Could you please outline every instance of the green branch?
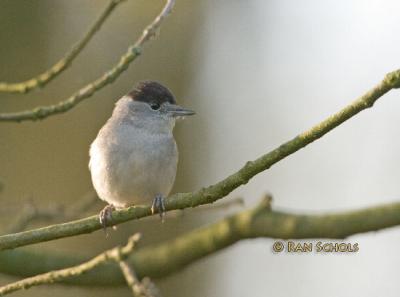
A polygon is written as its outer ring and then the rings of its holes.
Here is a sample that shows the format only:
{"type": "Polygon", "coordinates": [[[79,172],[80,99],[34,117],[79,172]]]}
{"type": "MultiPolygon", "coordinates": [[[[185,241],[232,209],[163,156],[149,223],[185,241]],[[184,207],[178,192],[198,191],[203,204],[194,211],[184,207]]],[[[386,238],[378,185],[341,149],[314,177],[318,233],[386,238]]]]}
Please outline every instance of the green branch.
{"type": "Polygon", "coordinates": [[[168,16],[176,0],[167,0],[166,4],[161,12],[154,20],[143,32],[141,36],[133,46],[129,47],[127,52],[123,55],[121,57],[118,63],[111,69],[105,73],[99,78],[91,83],[82,88],[66,100],[53,105],[37,107],[35,109],[17,112],[5,113],[0,114],[0,121],[11,121],[18,122],[30,120],[34,121],[46,118],[52,115],[63,113],[68,111],[84,100],[90,97],[95,93],[118,78],[128,67],[130,63],[134,61],[141,53],[143,45],[152,37],[160,26],[164,18],[168,16]]]}
{"type": "Polygon", "coordinates": [[[70,51],[66,53],[64,57],[55,64],[49,69],[43,73],[35,77],[23,82],[15,83],[0,82],[0,92],[17,93],[27,93],[34,89],[40,87],[42,88],[67,68],[84,48],[92,38],[115,8],[119,4],[126,0],[111,0],[106,8],[95,22],[90,28],[88,32],[84,35],[82,39],[72,47],[70,51]]]}
{"type": "MultiPolygon", "coordinates": [[[[212,203],[226,196],[235,189],[242,185],[247,183],[252,177],[263,171],[268,169],[273,165],[316,140],[361,111],[372,106],[376,100],[392,89],[400,87],[400,69],[386,75],[382,82],[353,102],[338,112],[332,115],[325,120],[268,153],[253,161],[247,162],[245,166],[235,173],[229,176],[216,184],[192,193],[184,193],[176,194],[166,199],[166,210],[182,209],[212,203]]],[[[83,219],[61,224],[57,224],[33,230],[12,234],[0,236],[0,250],[4,250],[41,242],[93,232],[102,228],[97,216],[93,216],[83,219]]],[[[151,215],[151,211],[149,206],[136,206],[113,212],[112,217],[113,226],[127,221],[137,219],[151,215]]]]}
{"type": "MultiPolygon", "coordinates": [[[[4,286],[0,287],[0,296],[6,295],[13,292],[24,289],[27,289],[31,287],[46,284],[50,284],[55,282],[59,282],[65,279],[78,276],[88,272],[105,263],[111,261],[118,263],[126,259],[133,251],[137,242],[140,237],[138,233],[129,238],[128,243],[122,247],[117,247],[104,252],[90,260],[76,266],[49,272],[24,279],[4,286]]],[[[127,267],[123,268],[127,270],[127,267]]]]}
{"type": "MultiPolygon", "coordinates": [[[[400,225],[400,203],[395,203],[354,211],[317,215],[302,215],[270,210],[269,200],[264,200],[260,205],[253,209],[243,211],[215,223],[190,232],[163,243],[138,249],[127,259],[139,278],[147,277],[154,278],[159,278],[167,276],[199,260],[217,252],[241,240],[261,237],[270,238],[288,239],[333,238],[341,239],[354,234],[373,231],[400,225]]],[[[49,253],[38,253],[21,250],[0,252],[0,272],[24,277],[74,265],[86,261],[83,258],[57,255],[49,253]],[[21,270],[20,267],[27,267],[21,270]]],[[[77,278],[68,280],[69,284],[96,286],[100,285],[111,286],[125,284],[117,265],[105,265],[77,278]]]]}

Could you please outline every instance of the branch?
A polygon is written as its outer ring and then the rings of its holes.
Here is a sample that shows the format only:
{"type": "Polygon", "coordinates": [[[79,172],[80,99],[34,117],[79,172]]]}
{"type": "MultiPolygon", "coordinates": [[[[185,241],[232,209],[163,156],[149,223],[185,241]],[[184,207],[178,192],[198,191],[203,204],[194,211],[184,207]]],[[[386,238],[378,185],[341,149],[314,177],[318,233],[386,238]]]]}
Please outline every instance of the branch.
{"type": "Polygon", "coordinates": [[[74,202],[67,205],[57,204],[50,205],[46,207],[42,207],[38,208],[30,198],[16,217],[14,214],[14,218],[6,229],[8,233],[14,233],[23,231],[32,223],[40,221],[59,222],[65,220],[73,220],[77,219],[83,215],[87,214],[89,209],[91,209],[100,201],[97,195],[93,190],[74,202]]]}
{"type": "MultiPolygon", "coordinates": [[[[327,133],[361,111],[372,106],[376,100],[392,89],[400,87],[400,69],[386,75],[384,79],[376,86],[365,94],[338,112],[332,115],[325,120],[268,153],[253,161],[249,161],[240,170],[217,183],[208,187],[192,193],[181,193],[173,195],[167,199],[165,205],[167,211],[171,210],[187,208],[212,203],[226,196],[235,189],[242,185],[247,183],[250,179],[259,173],[270,168],[274,164],[320,138],[327,133]]],[[[36,243],[93,232],[102,228],[96,215],[86,218],[62,224],[57,224],[46,227],[14,234],[0,236],[0,250],[9,249],[36,243]]],[[[142,218],[151,215],[151,211],[150,206],[135,206],[112,212],[112,225],[119,224],[131,220],[142,218]]]]}
{"type": "Polygon", "coordinates": [[[14,292],[18,290],[27,289],[31,287],[46,284],[50,284],[55,282],[59,282],[67,278],[78,276],[88,272],[105,263],[111,261],[120,262],[127,258],[133,251],[137,242],[140,237],[139,233],[129,237],[128,243],[122,247],[117,247],[107,251],[86,262],[76,266],[46,273],[25,279],[0,287],[0,296],[2,296],[14,292]]]}
{"type": "Polygon", "coordinates": [[[168,242],[152,247],[140,249],[129,259],[139,277],[161,278],[181,270],[188,265],[200,259],[215,253],[241,240],[255,238],[303,239],[316,238],[342,239],[355,234],[379,230],[400,225],[400,203],[395,203],[352,211],[319,215],[302,215],[270,210],[269,200],[264,200],[255,208],[240,212],[216,223],[190,232],[168,242]]]}
{"type": "Polygon", "coordinates": [[[127,284],[130,288],[133,294],[133,296],[140,296],[142,292],[141,291],[140,283],[135,274],[127,262],[120,260],[119,263],[120,268],[123,274],[127,284]]]}
{"type": "Polygon", "coordinates": [[[170,13],[175,2],[175,0],[167,0],[167,2],[160,14],[155,19],[143,32],[141,36],[133,46],[129,47],[127,52],[123,55],[121,57],[118,63],[111,69],[105,73],[99,78],[91,83],[82,88],[66,100],[53,105],[37,107],[32,110],[0,114],[0,121],[11,121],[18,122],[30,120],[34,121],[46,118],[49,116],[66,112],[71,109],[84,100],[90,97],[95,93],[118,78],[128,67],[130,63],[134,61],[141,53],[143,45],[152,37],[160,26],[163,19],[170,13]]]}
{"type": "MultiPolygon", "coordinates": [[[[211,225],[200,228],[163,243],[137,249],[128,259],[129,263],[134,269],[139,280],[144,277],[159,278],[167,276],[199,260],[217,252],[242,240],[254,238],[304,239],[317,238],[334,238],[341,239],[355,234],[373,231],[400,225],[400,203],[394,203],[352,211],[318,215],[302,215],[270,210],[270,200],[263,200],[258,206],[252,209],[240,212],[211,225]]],[[[56,255],[48,252],[39,254],[22,250],[0,252],[0,272],[13,275],[25,276],[55,269],[61,266],[71,266],[78,262],[85,261],[81,258],[56,255]],[[27,267],[22,271],[20,267],[27,267]]],[[[124,284],[124,281],[116,265],[106,265],[84,276],[71,280],[69,284],[97,286],[101,285],[112,286],[124,284]]]]}
{"type": "Polygon", "coordinates": [[[67,68],[78,55],[84,48],[100,28],[104,22],[112,12],[116,6],[126,0],[111,0],[106,8],[95,22],[90,28],[88,32],[84,35],[82,39],[71,48],[69,52],[66,53],[64,57],[55,64],[49,69],[43,73],[35,77],[23,82],[15,83],[0,82],[0,92],[17,93],[27,93],[34,89],[39,87],[41,88],[48,84],[52,80],[67,68]]]}
{"type": "Polygon", "coordinates": [[[151,281],[148,277],[143,278],[142,281],[139,280],[136,274],[127,261],[121,260],[119,262],[119,266],[123,274],[127,284],[130,288],[132,292],[133,296],[144,297],[161,297],[160,293],[157,287],[151,281]]]}
{"type": "MultiPolygon", "coordinates": [[[[73,203],[69,203],[68,205],[58,204],[54,204],[43,207],[39,207],[29,198],[16,217],[14,214],[14,218],[5,230],[8,233],[17,233],[26,230],[32,223],[43,222],[43,221],[55,223],[65,220],[75,220],[83,215],[87,215],[89,210],[93,210],[96,205],[100,204],[100,201],[97,195],[94,191],[90,191],[73,203]]],[[[244,200],[241,198],[238,198],[230,200],[214,205],[205,205],[204,207],[194,208],[193,210],[205,212],[209,213],[211,211],[225,210],[231,207],[236,206],[244,207],[244,200]]],[[[178,218],[184,216],[184,210],[178,210],[174,213],[170,213],[169,219],[178,218]]]]}
{"type": "Polygon", "coordinates": [[[7,229],[6,229],[8,233],[13,233],[22,231],[26,229],[32,222],[39,221],[51,220],[58,216],[60,217],[64,217],[64,213],[62,208],[55,206],[51,206],[44,208],[38,209],[32,201],[28,201],[23,207],[19,214],[14,217],[7,229]]]}

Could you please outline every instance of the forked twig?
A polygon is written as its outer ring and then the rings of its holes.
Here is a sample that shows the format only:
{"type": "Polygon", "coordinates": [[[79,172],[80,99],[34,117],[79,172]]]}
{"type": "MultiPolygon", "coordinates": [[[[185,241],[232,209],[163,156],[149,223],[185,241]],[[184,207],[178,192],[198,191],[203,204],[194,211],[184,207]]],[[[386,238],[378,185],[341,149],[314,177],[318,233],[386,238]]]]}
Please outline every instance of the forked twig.
{"type": "Polygon", "coordinates": [[[61,281],[74,276],[82,275],[107,262],[113,261],[117,263],[126,259],[133,251],[140,238],[140,234],[138,233],[130,237],[126,245],[121,247],[116,247],[102,253],[90,260],[81,264],[71,267],[53,271],[31,277],[0,287],[0,296],[1,296],[20,290],[29,288],[35,286],[57,282],[61,281]]]}

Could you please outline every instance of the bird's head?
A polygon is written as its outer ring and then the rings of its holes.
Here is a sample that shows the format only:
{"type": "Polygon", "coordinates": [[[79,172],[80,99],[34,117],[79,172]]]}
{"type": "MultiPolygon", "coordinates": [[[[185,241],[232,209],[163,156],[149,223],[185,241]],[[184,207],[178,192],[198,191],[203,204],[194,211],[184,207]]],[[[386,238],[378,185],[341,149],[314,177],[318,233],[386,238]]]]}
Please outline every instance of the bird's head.
{"type": "Polygon", "coordinates": [[[149,128],[153,127],[158,129],[157,126],[167,126],[173,128],[176,119],[196,114],[195,112],[178,105],[177,104],[174,96],[166,87],[155,81],[140,81],[133,90],[119,100],[114,111],[113,116],[121,118],[125,121],[130,121],[137,125],[143,126],[149,128]]]}

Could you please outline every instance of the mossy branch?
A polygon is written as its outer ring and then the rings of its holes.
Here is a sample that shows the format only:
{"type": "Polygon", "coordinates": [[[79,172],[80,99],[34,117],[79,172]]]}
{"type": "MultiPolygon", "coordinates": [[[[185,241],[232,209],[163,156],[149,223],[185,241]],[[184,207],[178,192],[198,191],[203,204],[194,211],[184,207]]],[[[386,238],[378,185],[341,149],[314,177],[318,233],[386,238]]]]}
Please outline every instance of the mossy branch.
{"type": "Polygon", "coordinates": [[[66,100],[53,105],[37,107],[32,110],[28,110],[24,111],[7,113],[0,113],[0,121],[5,121],[18,122],[30,120],[33,121],[43,119],[56,114],[63,113],[68,111],[84,100],[92,96],[96,92],[117,79],[140,54],[141,54],[143,46],[155,33],[160,26],[162,22],[169,14],[174,6],[175,0],[168,0],[161,12],[153,21],[150,25],[146,27],[142,34],[134,45],[130,46],[125,54],[121,56],[120,60],[115,66],[105,73],[99,78],[82,88],[66,100]]]}
{"type": "Polygon", "coordinates": [[[14,83],[0,82],[0,92],[17,93],[27,93],[37,88],[42,88],[46,85],[67,68],[85,47],[100,28],[105,21],[116,7],[117,5],[121,3],[126,0],[111,0],[105,9],[94,23],[80,41],[73,46],[70,51],[66,53],[64,57],[56,63],[49,69],[43,73],[35,77],[28,80],[22,82],[14,83]]]}
{"type": "MultiPolygon", "coordinates": [[[[35,286],[46,284],[50,284],[55,282],[59,282],[68,278],[78,276],[88,272],[101,265],[107,262],[113,261],[119,263],[127,258],[133,251],[137,242],[140,237],[139,233],[129,237],[128,243],[122,247],[116,247],[110,250],[104,252],[90,260],[81,264],[75,266],[46,273],[34,276],[0,287],[0,296],[6,295],[15,291],[29,288],[35,286]]],[[[131,286],[130,282],[128,286],[131,286]]]]}
{"type": "MultiPolygon", "coordinates": [[[[286,239],[334,238],[341,239],[354,234],[373,231],[400,225],[400,203],[394,203],[352,211],[314,215],[296,214],[270,210],[270,200],[265,199],[257,207],[237,213],[218,222],[198,229],[182,235],[172,240],[156,245],[136,249],[127,260],[136,273],[139,279],[144,277],[161,278],[169,275],[199,260],[217,252],[242,240],[260,237],[286,239]]],[[[24,277],[57,269],[72,266],[85,261],[83,258],[65,255],[61,256],[47,252],[41,253],[23,250],[13,250],[0,253],[0,273],[24,277]]],[[[125,283],[118,266],[109,264],[94,269],[89,273],[66,281],[70,284],[96,286],[110,286],[121,285],[125,283]]]]}
{"type": "MultiPolygon", "coordinates": [[[[257,174],[269,168],[281,160],[311,143],[361,111],[370,107],[382,96],[391,89],[400,87],[400,69],[386,75],[384,79],[375,87],[338,112],[332,115],[325,120],[268,153],[253,161],[249,161],[240,170],[224,179],[216,184],[192,193],[184,193],[176,194],[166,199],[166,210],[182,209],[212,203],[226,196],[233,190],[246,183],[257,174]]],[[[46,227],[28,231],[0,236],[0,250],[3,250],[36,243],[93,232],[102,228],[97,216],[93,216],[83,219],[61,224],[57,224],[46,227]]],[[[152,215],[150,206],[136,206],[112,212],[112,224],[114,225],[152,215]]]]}

